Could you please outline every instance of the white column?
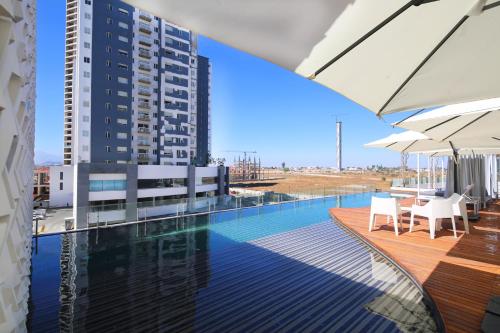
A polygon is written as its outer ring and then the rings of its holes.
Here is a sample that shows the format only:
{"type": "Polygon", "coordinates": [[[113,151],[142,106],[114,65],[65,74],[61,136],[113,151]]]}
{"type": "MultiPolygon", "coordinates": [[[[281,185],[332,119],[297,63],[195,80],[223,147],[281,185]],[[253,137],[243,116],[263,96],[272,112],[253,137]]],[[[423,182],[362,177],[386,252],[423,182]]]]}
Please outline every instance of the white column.
{"type": "Polygon", "coordinates": [[[430,189],[432,185],[431,178],[431,158],[429,155],[427,165],[427,184],[429,189],[430,189]]]}

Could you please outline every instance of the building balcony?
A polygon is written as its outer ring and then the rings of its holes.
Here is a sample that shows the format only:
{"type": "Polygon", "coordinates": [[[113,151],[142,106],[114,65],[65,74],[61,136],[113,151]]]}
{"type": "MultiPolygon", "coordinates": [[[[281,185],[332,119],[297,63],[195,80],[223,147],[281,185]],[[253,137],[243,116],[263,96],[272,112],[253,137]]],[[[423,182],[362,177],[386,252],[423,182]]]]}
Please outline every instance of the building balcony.
{"type": "Polygon", "coordinates": [[[170,78],[166,78],[165,81],[166,83],[171,84],[172,84],[184,87],[188,87],[188,80],[183,78],[179,78],[174,76],[175,77],[170,78]]]}
{"type": "Polygon", "coordinates": [[[145,96],[151,96],[151,91],[148,89],[143,89],[139,88],[138,90],[138,94],[145,96]]]}
{"type": "Polygon", "coordinates": [[[165,102],[164,104],[164,108],[169,110],[188,111],[188,103],[182,102],[169,103],[165,102]]]}
{"type": "Polygon", "coordinates": [[[145,115],[145,114],[143,115],[139,115],[137,119],[140,121],[148,122],[152,119],[148,116],[150,115],[145,115]]]}
{"type": "Polygon", "coordinates": [[[188,92],[185,90],[174,90],[168,91],[168,89],[165,93],[165,96],[168,96],[180,99],[188,100],[189,98],[188,92]]]}
{"type": "Polygon", "coordinates": [[[139,36],[139,43],[145,46],[149,46],[148,47],[152,46],[153,42],[152,38],[151,38],[147,36],[139,36]]]}
{"type": "Polygon", "coordinates": [[[140,22],[139,25],[139,31],[140,31],[147,34],[151,34],[152,32],[152,31],[151,27],[147,24],[140,22]]]}
{"type": "Polygon", "coordinates": [[[176,74],[184,75],[188,75],[188,68],[183,66],[173,65],[166,65],[165,68],[166,71],[176,74]]]}
{"type": "Polygon", "coordinates": [[[149,103],[143,102],[139,102],[138,105],[139,108],[147,109],[149,110],[151,106],[149,103]]]}
{"type": "Polygon", "coordinates": [[[165,33],[171,36],[177,37],[185,40],[188,41],[190,40],[190,33],[186,31],[181,30],[174,27],[168,26],[166,30],[165,28],[165,33]]]}
{"type": "Polygon", "coordinates": [[[143,161],[149,161],[149,154],[139,153],[137,156],[138,160],[143,161]]]}
{"type": "Polygon", "coordinates": [[[150,143],[146,141],[138,141],[137,144],[140,147],[144,147],[148,148],[150,147],[150,143]]]}
{"type": "Polygon", "coordinates": [[[175,54],[175,52],[167,50],[165,50],[164,56],[167,58],[184,63],[185,64],[189,64],[189,56],[182,54],[175,54]]]}
{"type": "Polygon", "coordinates": [[[146,76],[140,76],[138,79],[139,82],[147,84],[151,84],[151,78],[146,76]]]}
{"type": "Polygon", "coordinates": [[[140,63],[138,67],[139,69],[145,71],[149,71],[147,72],[151,71],[151,66],[148,64],[140,63]]]}
{"type": "Polygon", "coordinates": [[[152,56],[150,51],[148,50],[143,49],[139,49],[139,56],[140,56],[144,58],[151,59],[152,56]]]}
{"type": "Polygon", "coordinates": [[[140,18],[148,22],[151,22],[152,20],[152,15],[151,15],[148,13],[141,11],[139,13],[139,18],[140,18]]]}
{"type": "Polygon", "coordinates": [[[138,128],[138,133],[141,134],[149,134],[150,132],[149,128],[141,127],[138,128]]]}

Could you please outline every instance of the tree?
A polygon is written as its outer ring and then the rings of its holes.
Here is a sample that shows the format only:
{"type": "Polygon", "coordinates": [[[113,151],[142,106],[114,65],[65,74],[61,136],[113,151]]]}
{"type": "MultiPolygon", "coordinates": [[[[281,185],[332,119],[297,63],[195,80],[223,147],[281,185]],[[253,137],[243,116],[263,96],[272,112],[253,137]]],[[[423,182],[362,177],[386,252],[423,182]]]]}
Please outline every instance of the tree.
{"type": "Polygon", "coordinates": [[[282,162],[282,169],[285,169],[285,162],[282,162]]]}

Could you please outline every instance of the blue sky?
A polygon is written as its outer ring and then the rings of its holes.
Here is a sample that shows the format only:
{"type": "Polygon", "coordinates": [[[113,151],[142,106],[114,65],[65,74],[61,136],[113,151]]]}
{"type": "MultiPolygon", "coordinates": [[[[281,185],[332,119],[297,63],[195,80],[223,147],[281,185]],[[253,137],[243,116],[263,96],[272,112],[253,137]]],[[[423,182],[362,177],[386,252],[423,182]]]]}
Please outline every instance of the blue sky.
{"type": "MultiPolygon", "coordinates": [[[[381,121],[373,114],[338,94],[313,82],[307,80],[277,66],[203,37],[199,38],[199,54],[209,57],[212,63],[212,148],[214,157],[227,157],[231,162],[234,156],[224,150],[256,150],[266,166],[279,166],[283,161],[289,166],[335,166],[335,114],[343,121],[344,166],[363,166],[377,164],[399,166],[399,154],[377,149],[363,149],[362,144],[383,137],[397,131],[388,125],[392,120],[399,119],[402,115],[393,116],[381,121]]],[[[62,161],[63,131],[63,101],[65,0],[38,1],[37,107],[36,140],[37,162],[62,161]]]]}

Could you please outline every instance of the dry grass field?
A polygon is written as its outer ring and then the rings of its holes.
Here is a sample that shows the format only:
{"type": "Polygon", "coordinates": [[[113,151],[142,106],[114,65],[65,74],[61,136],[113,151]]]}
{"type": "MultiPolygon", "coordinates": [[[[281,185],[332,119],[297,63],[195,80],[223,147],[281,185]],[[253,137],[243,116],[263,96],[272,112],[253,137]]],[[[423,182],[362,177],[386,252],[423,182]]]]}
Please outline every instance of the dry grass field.
{"type": "Polygon", "coordinates": [[[367,185],[378,189],[385,190],[390,188],[392,178],[397,177],[397,175],[391,175],[372,172],[360,173],[350,173],[346,172],[341,174],[334,173],[330,174],[298,173],[279,173],[272,175],[269,179],[258,181],[244,181],[231,183],[231,187],[236,187],[260,191],[272,191],[282,193],[313,192],[317,193],[324,189],[328,190],[342,187],[367,185]]]}

